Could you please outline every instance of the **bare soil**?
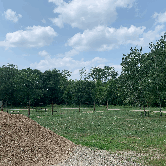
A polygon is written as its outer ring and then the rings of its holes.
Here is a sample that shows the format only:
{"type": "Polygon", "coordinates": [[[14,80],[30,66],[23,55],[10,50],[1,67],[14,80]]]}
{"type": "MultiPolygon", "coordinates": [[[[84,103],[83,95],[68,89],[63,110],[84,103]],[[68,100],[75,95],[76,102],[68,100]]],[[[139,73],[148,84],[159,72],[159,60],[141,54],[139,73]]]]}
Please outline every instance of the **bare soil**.
{"type": "Polygon", "coordinates": [[[58,163],[63,160],[68,158],[73,149],[76,145],[69,140],[63,137],[58,135],[50,130],[45,128],[41,126],[36,122],[25,116],[21,114],[9,114],[0,110],[0,166],[21,166],[19,165],[26,166],[43,166],[53,165],[58,163]]]}

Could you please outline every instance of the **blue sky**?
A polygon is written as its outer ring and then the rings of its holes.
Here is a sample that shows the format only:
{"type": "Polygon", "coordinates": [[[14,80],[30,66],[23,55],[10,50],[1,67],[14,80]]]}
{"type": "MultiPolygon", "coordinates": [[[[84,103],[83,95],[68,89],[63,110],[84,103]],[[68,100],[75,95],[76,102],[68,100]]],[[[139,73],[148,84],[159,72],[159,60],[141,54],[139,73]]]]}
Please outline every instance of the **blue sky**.
{"type": "Polygon", "coordinates": [[[43,72],[47,70],[55,68],[61,71],[65,69],[72,72],[70,79],[80,79],[79,70],[85,67],[88,73],[91,67],[96,67],[113,66],[120,75],[121,69],[120,63],[122,62],[123,54],[128,55],[131,47],[140,49],[142,45],[142,53],[146,53],[150,52],[149,45],[150,42],[156,43],[166,31],[166,0],[155,0],[96,0],[34,0],[0,0],[0,66],[8,64],[6,63],[17,65],[19,69],[27,68],[38,69],[43,72]]]}

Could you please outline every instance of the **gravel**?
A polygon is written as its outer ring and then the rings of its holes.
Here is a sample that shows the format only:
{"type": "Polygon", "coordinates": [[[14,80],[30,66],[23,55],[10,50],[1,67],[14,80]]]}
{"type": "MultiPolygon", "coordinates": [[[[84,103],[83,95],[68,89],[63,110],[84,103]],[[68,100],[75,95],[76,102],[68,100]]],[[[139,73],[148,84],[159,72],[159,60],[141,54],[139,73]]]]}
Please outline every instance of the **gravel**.
{"type": "Polygon", "coordinates": [[[134,160],[139,158],[140,157],[144,155],[142,154],[136,154],[136,152],[128,151],[130,152],[119,152],[120,154],[114,153],[110,154],[109,151],[103,150],[99,150],[96,148],[89,148],[85,146],[79,145],[77,145],[74,149],[72,153],[71,151],[69,158],[66,160],[62,160],[59,164],[55,165],[51,165],[54,166],[94,166],[139,166],[144,165],[144,166],[146,165],[142,163],[135,163],[134,160]]]}

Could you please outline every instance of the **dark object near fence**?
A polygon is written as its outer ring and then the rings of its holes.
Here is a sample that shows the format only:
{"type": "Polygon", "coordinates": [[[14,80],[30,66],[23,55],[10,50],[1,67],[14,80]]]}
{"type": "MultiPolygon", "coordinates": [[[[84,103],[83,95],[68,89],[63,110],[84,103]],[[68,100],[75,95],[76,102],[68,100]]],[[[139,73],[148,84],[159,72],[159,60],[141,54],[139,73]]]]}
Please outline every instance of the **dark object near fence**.
{"type": "Polygon", "coordinates": [[[37,107],[35,108],[36,112],[42,112],[42,110],[45,110],[46,113],[46,108],[41,108],[37,109],[37,107]]]}
{"type": "Polygon", "coordinates": [[[2,112],[3,110],[3,101],[4,100],[0,101],[0,106],[2,112]]]}
{"type": "Polygon", "coordinates": [[[28,118],[30,115],[30,101],[29,99],[29,103],[28,112],[28,118]]]}
{"type": "Polygon", "coordinates": [[[146,117],[147,112],[145,110],[144,113],[146,117]]]}
{"type": "Polygon", "coordinates": [[[149,111],[145,111],[143,112],[142,110],[141,115],[142,118],[144,114],[145,117],[147,114],[148,118],[150,116],[149,111]]]}
{"type": "Polygon", "coordinates": [[[53,109],[53,105],[54,105],[52,100],[52,114],[53,116],[53,112],[57,112],[58,111],[54,111],[53,109]]]}
{"type": "MultiPolygon", "coordinates": [[[[36,112],[40,112],[42,111],[41,110],[45,109],[45,113],[46,112],[46,108],[41,108],[38,110],[36,106],[36,112]],[[40,110],[40,111],[39,111],[39,110],[40,110]]],[[[39,103],[39,105],[43,105],[43,103],[39,103]]]]}
{"type": "Polygon", "coordinates": [[[19,111],[10,111],[10,114],[19,114],[19,111]]]}

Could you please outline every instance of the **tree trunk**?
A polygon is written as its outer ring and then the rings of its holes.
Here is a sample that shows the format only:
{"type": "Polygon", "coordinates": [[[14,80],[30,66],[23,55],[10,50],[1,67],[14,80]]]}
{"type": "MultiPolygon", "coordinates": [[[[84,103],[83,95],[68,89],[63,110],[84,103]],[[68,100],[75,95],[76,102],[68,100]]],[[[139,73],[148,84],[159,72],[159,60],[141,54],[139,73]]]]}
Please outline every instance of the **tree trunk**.
{"type": "Polygon", "coordinates": [[[107,101],[107,112],[108,110],[108,99],[107,101]]]}
{"type": "Polygon", "coordinates": [[[2,102],[1,111],[3,111],[3,99],[2,102]]]}
{"type": "Polygon", "coordinates": [[[7,112],[8,114],[7,102],[6,100],[6,106],[7,112]]]}
{"type": "Polygon", "coordinates": [[[29,99],[29,103],[28,112],[28,118],[30,114],[30,101],[29,99]]]}
{"type": "Polygon", "coordinates": [[[81,102],[79,105],[79,111],[80,113],[80,108],[81,102]]]}
{"type": "Polygon", "coordinates": [[[94,102],[94,112],[95,110],[95,100],[94,102]]]}
{"type": "Polygon", "coordinates": [[[53,100],[52,102],[52,116],[53,114],[53,100]]]}
{"type": "Polygon", "coordinates": [[[162,116],[161,107],[161,100],[160,103],[160,116],[162,116]]]}

